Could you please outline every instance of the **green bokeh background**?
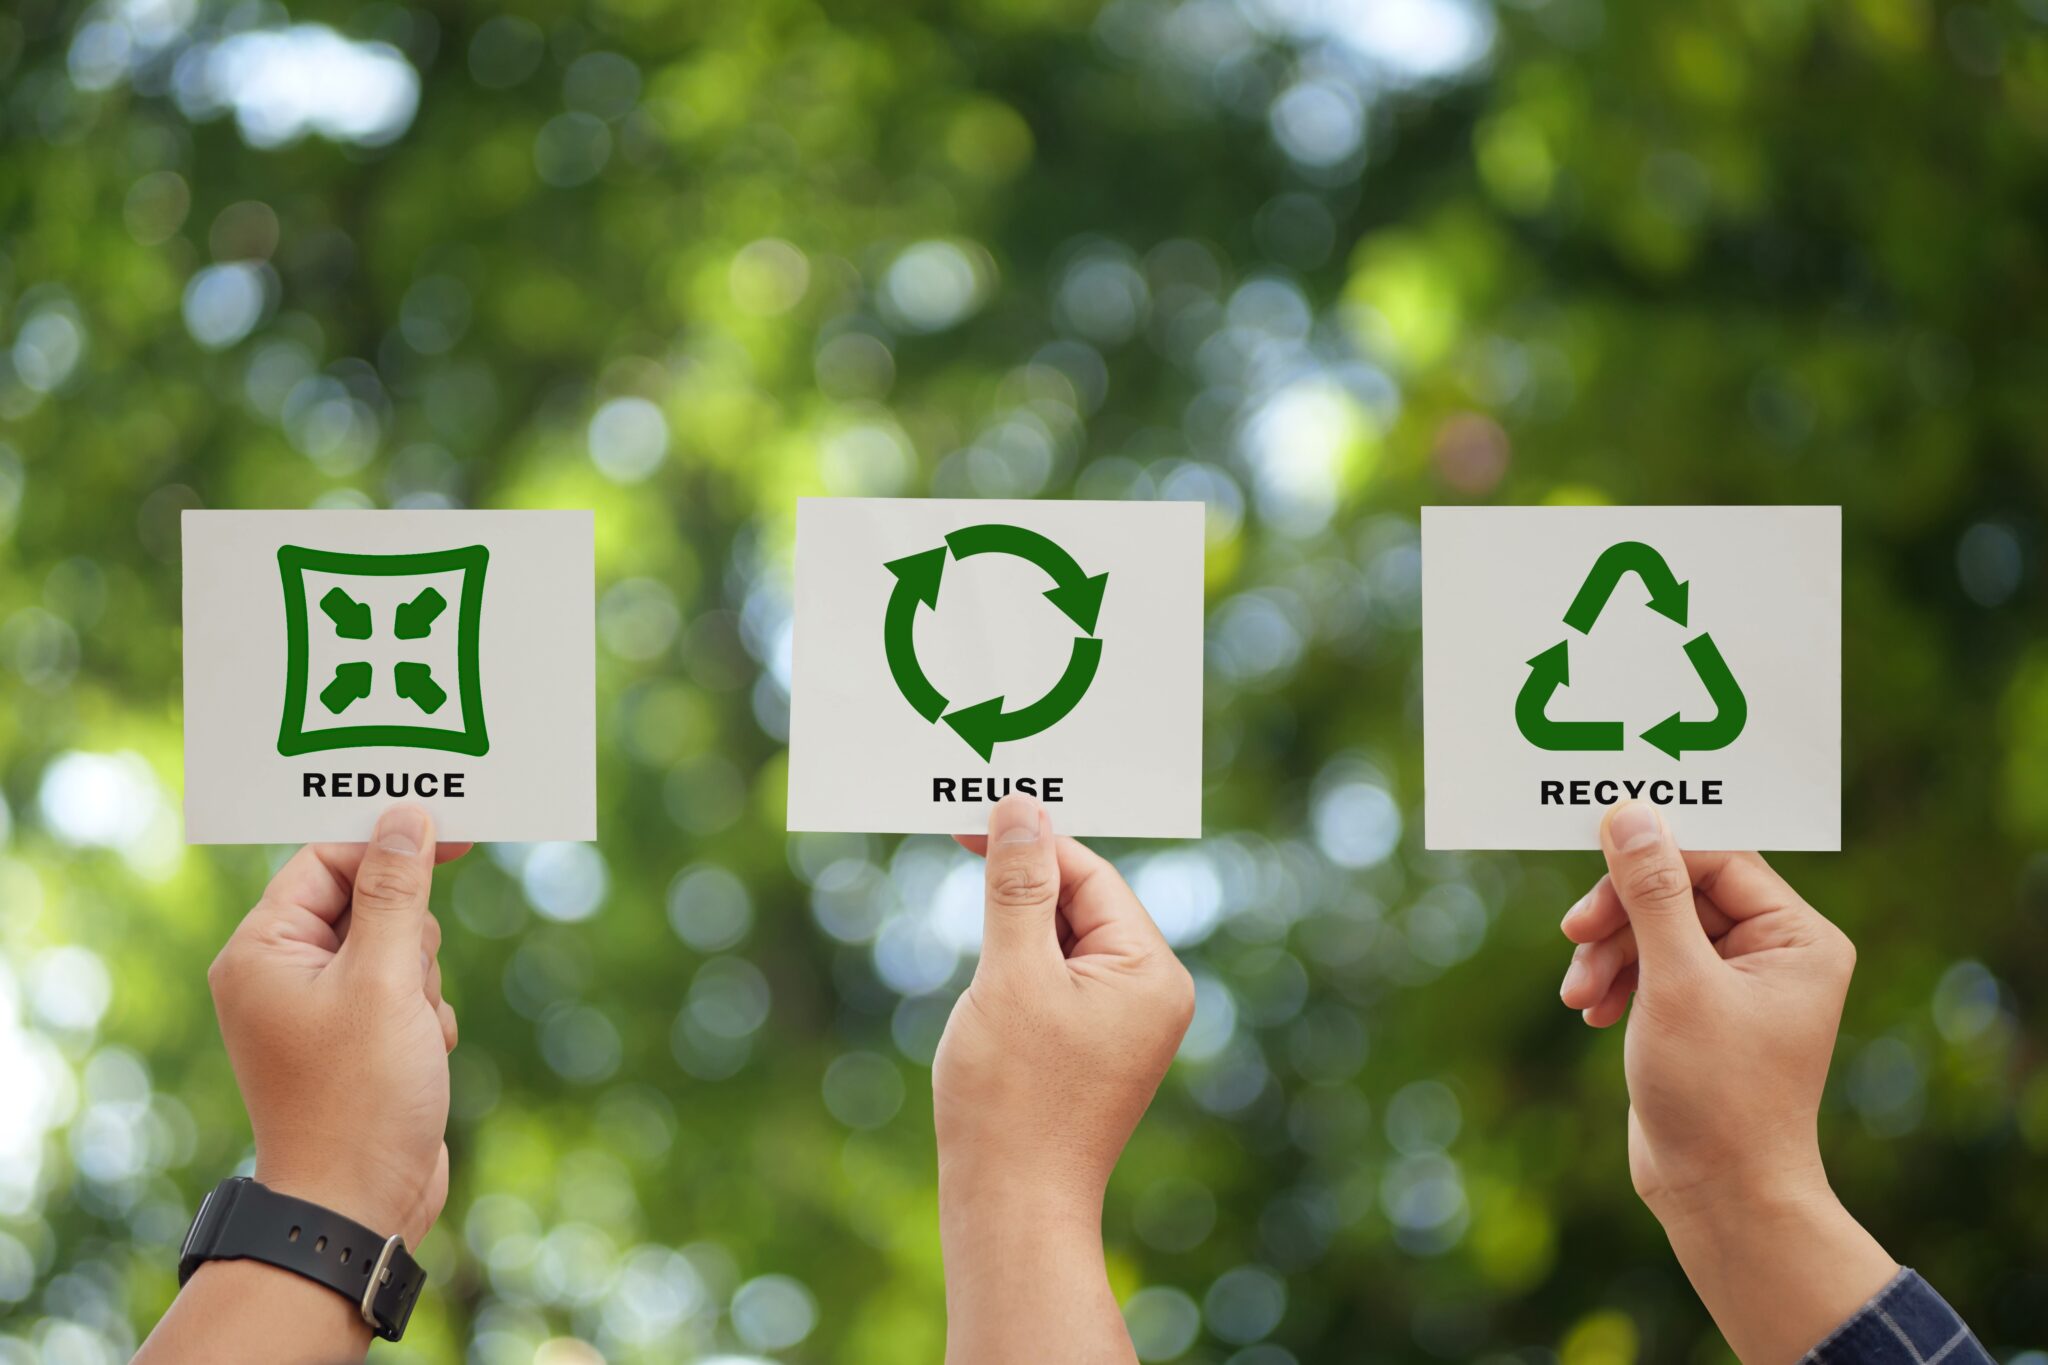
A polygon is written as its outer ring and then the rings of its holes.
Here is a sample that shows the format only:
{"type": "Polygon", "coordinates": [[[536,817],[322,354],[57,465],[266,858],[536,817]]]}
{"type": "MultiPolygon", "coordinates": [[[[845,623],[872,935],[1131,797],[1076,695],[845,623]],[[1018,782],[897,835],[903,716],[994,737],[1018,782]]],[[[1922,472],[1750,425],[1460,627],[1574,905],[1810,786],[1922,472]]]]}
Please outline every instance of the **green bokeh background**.
{"type": "Polygon", "coordinates": [[[1232,1365],[1470,1359],[1598,1365],[1728,1358],[1626,1180],[1619,1031],[1593,1036],[1557,1004],[1559,914],[1598,872],[1592,856],[1432,856],[1421,850],[1417,507],[1438,502],[1840,503],[1845,507],[1844,852],[1779,863],[1862,950],[1822,1127],[1836,1188],[1893,1253],[1931,1276],[2004,1361],[2048,1346],[2048,1078],[2039,1047],[2048,875],[2048,666],[2042,573],[2048,306],[2048,4],[1753,0],[1697,7],[1566,0],[963,0],[835,5],[602,0],[484,5],[25,0],[0,17],[0,1362],[122,1360],[173,1293],[174,1247],[201,1192],[247,1157],[246,1124],[213,1027],[203,968],[285,851],[181,846],[178,513],[185,507],[595,507],[599,590],[600,842],[479,852],[438,878],[448,992],[460,1010],[450,1206],[422,1251],[434,1284],[395,1360],[550,1365],[737,1357],[792,1362],[935,1361],[943,1339],[927,1062],[948,1002],[971,967],[972,869],[941,840],[784,836],[789,540],[799,494],[1201,497],[1210,503],[1206,840],[1109,848],[1177,936],[1203,990],[1196,1030],[1115,1177],[1104,1222],[1112,1275],[1145,1358],[1232,1365]]]}

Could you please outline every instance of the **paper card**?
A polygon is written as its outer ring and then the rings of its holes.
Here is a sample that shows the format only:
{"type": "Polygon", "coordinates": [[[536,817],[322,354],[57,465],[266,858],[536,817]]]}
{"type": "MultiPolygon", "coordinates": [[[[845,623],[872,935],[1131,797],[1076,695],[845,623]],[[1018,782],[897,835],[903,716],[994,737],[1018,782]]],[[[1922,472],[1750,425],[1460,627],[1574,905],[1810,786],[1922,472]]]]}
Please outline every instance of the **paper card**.
{"type": "Polygon", "coordinates": [[[1057,830],[1076,835],[1195,837],[1200,835],[1205,513],[1201,503],[803,499],[798,507],[788,826],[792,831],[985,832],[989,806],[1013,786],[1044,799],[1057,830]]]}
{"type": "Polygon", "coordinates": [[[1840,685],[1841,523],[1839,507],[1423,508],[1423,562],[1426,843],[1430,849],[1595,849],[1604,808],[1631,795],[1658,802],[1682,845],[1703,849],[1837,850],[1840,846],[1840,685]]]}
{"type": "Polygon", "coordinates": [[[595,744],[593,515],[588,511],[203,511],[183,513],[186,834],[191,843],[363,841],[381,812],[400,798],[428,808],[441,840],[518,841],[595,838],[595,744]]]}

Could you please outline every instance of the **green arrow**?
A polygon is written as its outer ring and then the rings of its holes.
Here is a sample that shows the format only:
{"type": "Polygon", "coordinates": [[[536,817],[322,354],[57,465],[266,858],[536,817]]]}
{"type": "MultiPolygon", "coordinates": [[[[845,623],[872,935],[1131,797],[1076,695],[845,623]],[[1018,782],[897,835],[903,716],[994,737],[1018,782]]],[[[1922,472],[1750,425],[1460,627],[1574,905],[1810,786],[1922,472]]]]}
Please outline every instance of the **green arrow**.
{"type": "Polygon", "coordinates": [[[1726,747],[1740,735],[1747,722],[1747,699],[1709,634],[1703,633],[1683,646],[1718,710],[1712,720],[1687,722],[1677,712],[1642,733],[1641,738],[1676,759],[1685,751],[1715,750],[1726,747]]]}
{"type": "Polygon", "coordinates": [[[1046,730],[1066,716],[1085,694],[1100,664],[1102,642],[1094,637],[1076,638],[1068,664],[1061,678],[1045,696],[1019,710],[1004,712],[1002,696],[946,714],[943,719],[986,761],[991,761],[995,744],[1026,738],[1046,730]]]}
{"type": "Polygon", "coordinates": [[[1528,660],[1531,672],[1516,698],[1515,713],[1517,725],[1524,737],[1539,748],[1554,751],[1595,751],[1622,750],[1625,742],[1624,726],[1619,722],[1563,722],[1550,720],[1544,712],[1553,693],[1569,684],[1568,640],[1557,645],[1528,660]]]}
{"type": "Polygon", "coordinates": [[[354,640],[368,639],[373,631],[369,606],[357,602],[343,589],[337,586],[329,589],[320,602],[321,610],[333,620],[337,635],[342,638],[354,640]]]}
{"type": "Polygon", "coordinates": [[[394,667],[394,689],[399,696],[412,701],[425,713],[432,714],[446,701],[446,693],[434,679],[429,665],[418,662],[401,662],[394,667]]]}
{"type": "Polygon", "coordinates": [[[1057,585],[1043,595],[1088,634],[1094,635],[1108,574],[1088,576],[1066,550],[1042,534],[1014,525],[994,523],[966,527],[945,537],[954,557],[962,559],[981,553],[1007,553],[1029,560],[1044,569],[1057,585]]]}
{"type": "Polygon", "coordinates": [[[339,714],[356,701],[369,695],[372,683],[372,666],[366,662],[348,662],[336,666],[333,677],[319,695],[322,702],[331,713],[339,714]]]}
{"type": "Polygon", "coordinates": [[[936,608],[946,557],[944,546],[888,562],[885,566],[897,577],[885,616],[885,649],[891,673],[900,691],[926,721],[934,723],[947,708],[948,700],[928,681],[915,652],[913,625],[919,604],[936,608]]]}
{"type": "Polygon", "coordinates": [[[1601,553],[1565,614],[1564,623],[1582,634],[1589,633],[1611,593],[1625,574],[1635,572],[1649,591],[1649,607],[1684,627],[1688,622],[1689,584],[1678,582],[1659,552],[1647,544],[1631,541],[1614,544],[1601,553]]]}
{"type": "Polygon", "coordinates": [[[398,639],[420,639],[428,636],[435,620],[447,606],[446,600],[435,588],[427,586],[409,602],[397,607],[394,614],[394,633],[398,639]]]}

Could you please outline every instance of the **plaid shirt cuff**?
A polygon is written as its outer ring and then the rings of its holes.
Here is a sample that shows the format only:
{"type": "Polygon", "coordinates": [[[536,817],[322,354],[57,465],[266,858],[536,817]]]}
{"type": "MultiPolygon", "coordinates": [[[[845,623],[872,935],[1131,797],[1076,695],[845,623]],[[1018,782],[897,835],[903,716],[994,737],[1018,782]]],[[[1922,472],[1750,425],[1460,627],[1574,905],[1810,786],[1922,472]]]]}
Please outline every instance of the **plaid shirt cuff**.
{"type": "Polygon", "coordinates": [[[1803,1358],[1800,1365],[1996,1365],[1949,1304],[1916,1271],[1904,1268],[1874,1297],[1803,1358]]]}

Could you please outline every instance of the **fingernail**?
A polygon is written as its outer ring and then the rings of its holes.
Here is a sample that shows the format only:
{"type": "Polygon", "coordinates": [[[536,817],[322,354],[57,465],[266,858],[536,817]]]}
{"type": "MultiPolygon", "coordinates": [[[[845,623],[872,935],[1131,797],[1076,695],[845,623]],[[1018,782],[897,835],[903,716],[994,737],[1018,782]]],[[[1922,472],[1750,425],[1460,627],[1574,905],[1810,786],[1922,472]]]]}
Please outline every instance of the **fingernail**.
{"type": "Polygon", "coordinates": [[[1617,806],[1610,817],[1610,831],[1613,842],[1618,851],[1631,852],[1645,848],[1659,841],[1661,837],[1661,820],[1652,807],[1641,802],[1631,801],[1617,806]]]}
{"type": "Polygon", "coordinates": [[[428,821],[425,812],[414,806],[398,806],[386,811],[379,819],[375,829],[374,842],[378,848],[388,852],[406,855],[418,854],[426,836],[428,821]]]}
{"type": "Polygon", "coordinates": [[[1006,798],[997,804],[993,817],[993,838],[996,843],[1034,842],[1040,834],[1041,810],[1036,800],[1018,794],[1006,798]]]}
{"type": "Polygon", "coordinates": [[[1572,905],[1561,918],[1560,926],[1566,924],[1576,915],[1580,913],[1591,899],[1591,893],[1587,893],[1572,905]]]}
{"type": "Polygon", "coordinates": [[[1587,970],[1579,955],[1575,953],[1562,980],[1559,990],[1560,998],[1564,999],[1569,997],[1577,986],[1587,977],[1587,970]]]}

